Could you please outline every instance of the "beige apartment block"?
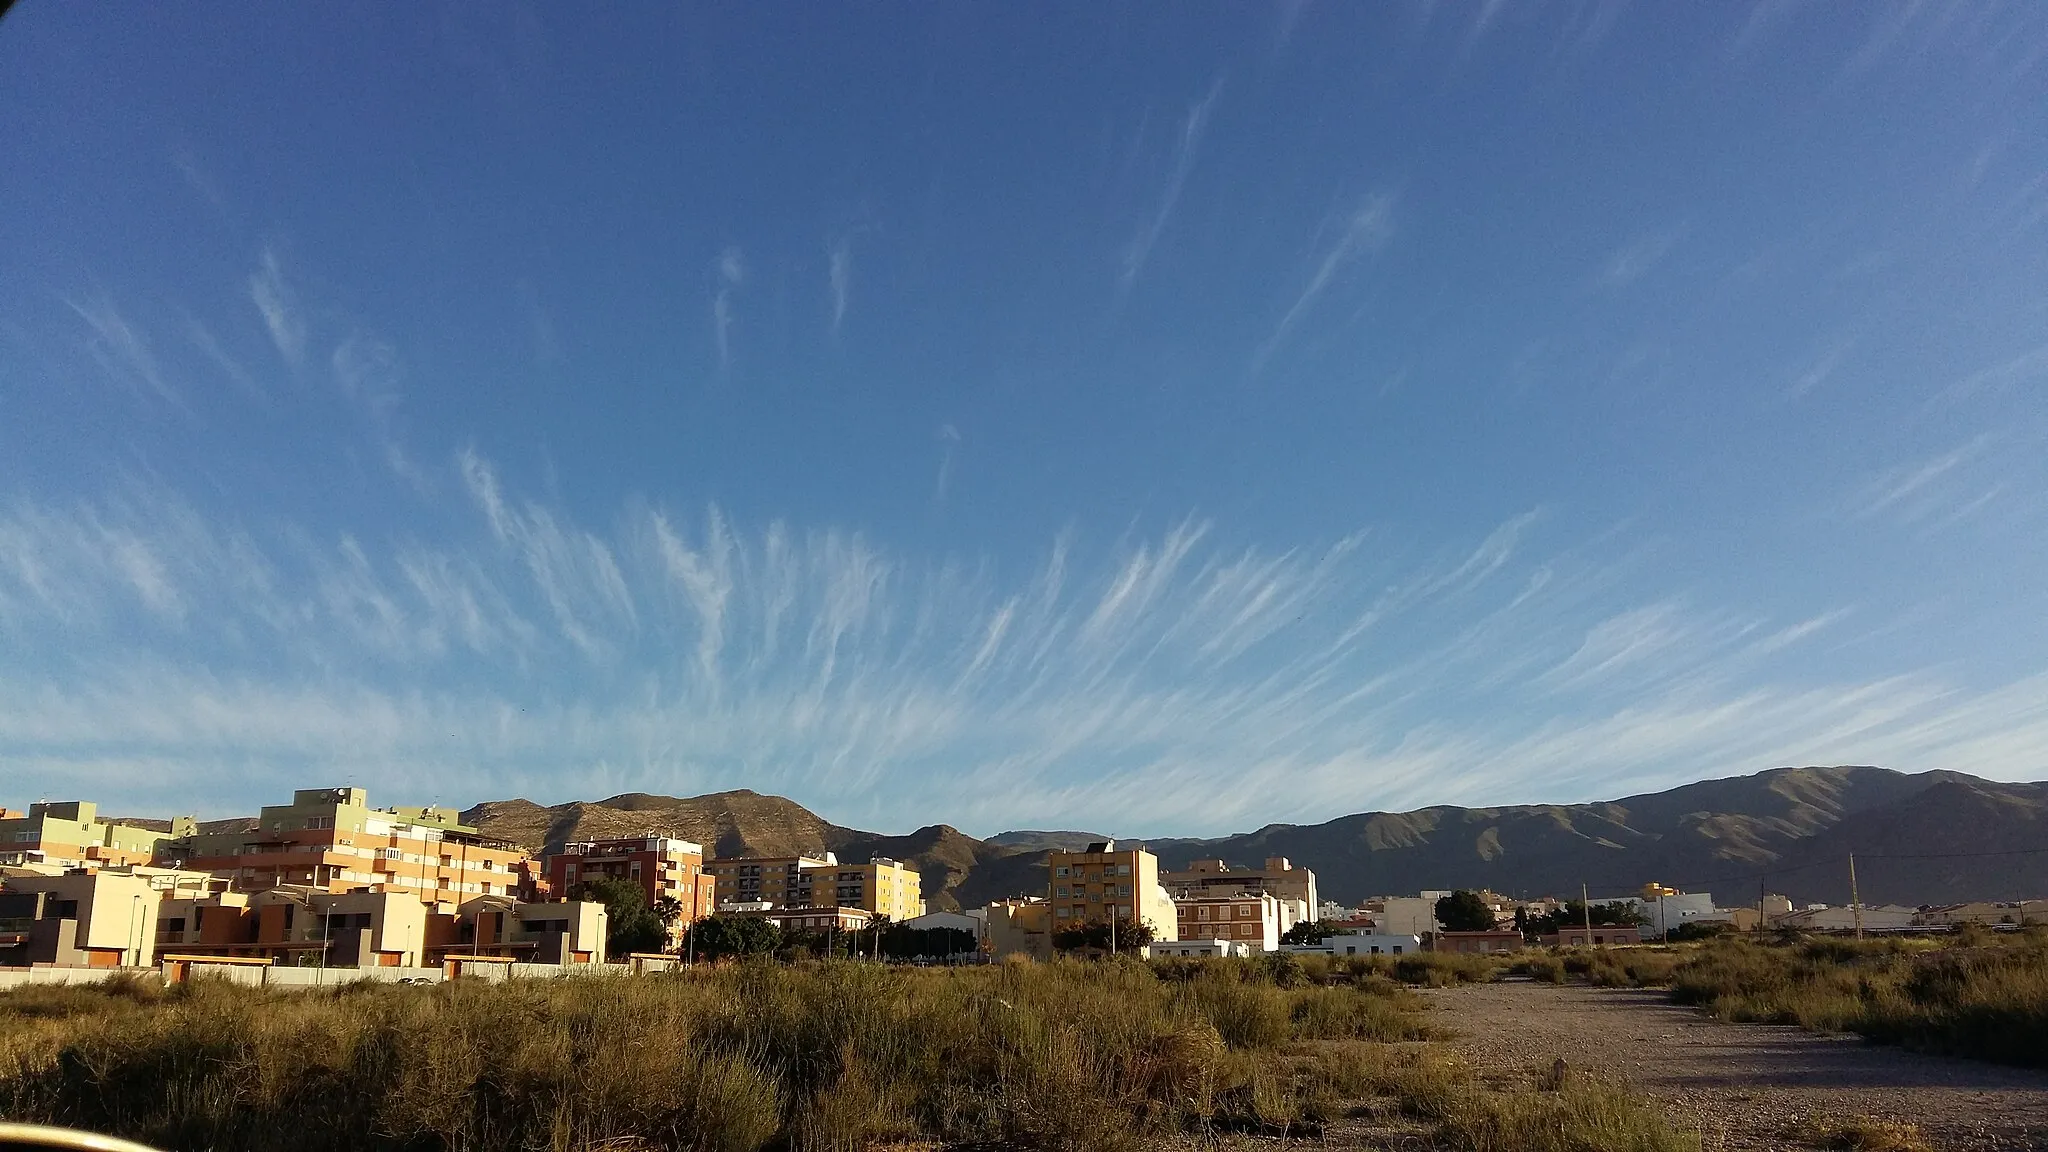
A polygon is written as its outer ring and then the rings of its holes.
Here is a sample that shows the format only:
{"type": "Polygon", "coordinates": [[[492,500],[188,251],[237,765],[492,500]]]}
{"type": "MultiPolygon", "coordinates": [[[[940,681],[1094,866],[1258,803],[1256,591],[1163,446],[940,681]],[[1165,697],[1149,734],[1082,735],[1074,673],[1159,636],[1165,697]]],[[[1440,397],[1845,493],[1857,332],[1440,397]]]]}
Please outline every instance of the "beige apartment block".
{"type": "Polygon", "coordinates": [[[1160,884],[1157,858],[1141,846],[1121,849],[1114,840],[1094,843],[1082,852],[1055,851],[1048,854],[1048,902],[1051,907],[1052,932],[1088,923],[1143,922],[1151,928],[1155,942],[1178,940],[1179,923],[1173,900],[1160,884]]]}
{"type": "Polygon", "coordinates": [[[1043,898],[1023,897],[990,903],[986,910],[987,943],[991,955],[999,960],[1012,955],[1021,955],[1041,961],[1051,960],[1053,953],[1051,938],[1051,905],[1043,898]]]}
{"type": "Polygon", "coordinates": [[[705,866],[716,879],[717,903],[721,909],[765,905],[768,910],[822,908],[860,909],[874,916],[903,921],[923,914],[926,908],[920,895],[921,877],[913,868],[888,858],[877,857],[863,864],[842,863],[830,852],[820,858],[800,856],[719,858],[705,866]]]}
{"type": "Polygon", "coordinates": [[[262,807],[255,830],[240,832],[201,833],[162,844],[158,854],[184,868],[208,871],[229,878],[237,891],[255,892],[281,886],[305,886],[333,893],[401,892],[446,913],[473,896],[518,895],[530,858],[518,847],[482,836],[477,829],[462,825],[452,811],[428,808],[374,809],[362,788],[297,790],[291,804],[262,807]]]}
{"type": "Polygon", "coordinates": [[[0,966],[146,967],[154,962],[160,895],[147,878],[107,871],[74,871],[51,875],[40,870],[9,868],[0,879],[0,966]]]}
{"type": "Polygon", "coordinates": [[[808,905],[810,884],[806,874],[807,869],[837,865],[836,856],[827,852],[823,858],[800,856],[714,858],[706,866],[715,880],[716,903],[720,907],[765,903],[772,908],[808,905]]]}
{"type": "Polygon", "coordinates": [[[197,827],[192,817],[174,819],[168,831],[102,820],[93,801],[35,802],[26,813],[10,812],[0,819],[0,865],[46,865],[67,869],[151,864],[161,842],[179,835],[190,835],[197,827]]]}

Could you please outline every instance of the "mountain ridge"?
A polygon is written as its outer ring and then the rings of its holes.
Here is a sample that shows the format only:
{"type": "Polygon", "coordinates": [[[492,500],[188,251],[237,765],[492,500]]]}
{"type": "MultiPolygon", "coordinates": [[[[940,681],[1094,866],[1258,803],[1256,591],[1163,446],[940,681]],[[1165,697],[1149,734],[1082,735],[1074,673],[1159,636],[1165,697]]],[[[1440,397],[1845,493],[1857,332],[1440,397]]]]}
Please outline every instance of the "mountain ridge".
{"type": "MultiPolygon", "coordinates": [[[[1722,904],[1751,903],[1757,882],[1800,901],[1847,902],[1847,855],[1857,852],[1860,894],[1866,902],[1915,904],[2048,895],[2048,783],[2005,784],[1946,769],[1909,774],[1870,765],[1780,767],[1604,801],[1471,807],[1434,805],[1403,812],[1361,811],[1317,824],[1269,824],[1251,832],[1208,838],[1141,837],[1170,869],[1202,857],[1252,865],[1280,856],[1315,870],[1324,896],[1346,902],[1432,888],[1489,887],[1511,896],[1575,895],[1583,883],[1596,895],[1624,895],[1652,881],[1713,893],[1722,904]],[[2004,856],[1961,855],[1963,836],[2004,856]]],[[[942,823],[891,836],[836,825],[789,799],[741,789],[687,798],[638,793],[544,807],[525,800],[489,801],[464,811],[464,820],[537,852],[577,839],[656,832],[698,841],[715,853],[769,855],[836,853],[844,860],[893,857],[921,872],[925,898],[935,908],[971,907],[1010,895],[1044,892],[1044,851],[1115,836],[1087,832],[1019,830],[978,839],[942,823]]]]}

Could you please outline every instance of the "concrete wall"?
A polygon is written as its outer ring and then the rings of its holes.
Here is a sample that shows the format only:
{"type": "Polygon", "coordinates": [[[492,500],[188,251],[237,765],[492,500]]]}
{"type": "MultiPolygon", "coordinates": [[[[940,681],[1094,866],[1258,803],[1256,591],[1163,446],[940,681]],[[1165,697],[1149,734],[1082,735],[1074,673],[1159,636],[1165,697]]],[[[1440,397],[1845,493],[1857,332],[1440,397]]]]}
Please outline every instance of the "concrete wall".
{"type": "MultiPolygon", "coordinates": [[[[279,988],[333,986],[364,981],[388,983],[410,980],[439,983],[447,979],[440,968],[397,967],[342,968],[269,967],[248,969],[263,974],[262,984],[279,988]]],[[[202,966],[194,965],[195,973],[202,966]]]]}
{"type": "Polygon", "coordinates": [[[12,968],[0,969],[0,990],[30,985],[60,985],[98,982],[119,975],[157,975],[156,970],[149,968],[94,968],[73,967],[69,968],[12,968]]]}

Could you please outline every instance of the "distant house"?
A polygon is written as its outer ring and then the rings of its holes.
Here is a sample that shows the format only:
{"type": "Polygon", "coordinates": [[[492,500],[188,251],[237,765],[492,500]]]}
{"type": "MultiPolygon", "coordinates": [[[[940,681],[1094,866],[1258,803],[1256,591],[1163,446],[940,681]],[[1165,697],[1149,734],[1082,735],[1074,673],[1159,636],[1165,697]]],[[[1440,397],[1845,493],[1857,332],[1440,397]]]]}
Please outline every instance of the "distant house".
{"type": "Polygon", "coordinates": [[[1424,950],[1419,935],[1375,932],[1334,935],[1317,944],[1283,946],[1281,951],[1301,953],[1316,953],[1339,956],[1362,955],[1396,955],[1413,954],[1424,950]]]}
{"type": "Polygon", "coordinates": [[[1170,957],[1249,957],[1254,949],[1246,942],[1218,939],[1211,940],[1195,939],[1183,939],[1175,941],[1146,945],[1142,951],[1147,958],[1170,957]]]}
{"type": "Polygon", "coordinates": [[[1446,931],[1435,933],[1425,942],[1428,950],[1441,953],[1489,953],[1517,951],[1525,947],[1526,943],[1521,933],[1510,930],[1496,931],[1446,931]]]}
{"type": "MultiPolygon", "coordinates": [[[[1859,917],[1856,909],[1849,906],[1811,907],[1779,917],[1773,922],[1775,927],[1819,931],[1849,931],[1859,926],[1859,917]]],[[[1867,906],[1861,909],[1860,926],[1868,930],[1893,930],[1914,926],[1919,913],[1915,909],[1895,906],[1867,906]]]]}
{"type": "Polygon", "coordinates": [[[1583,926],[1561,928],[1559,932],[1541,937],[1543,944],[1561,947],[1607,946],[1640,944],[1644,940],[1643,929],[1636,926],[1596,925],[1589,929],[1583,926]]]}

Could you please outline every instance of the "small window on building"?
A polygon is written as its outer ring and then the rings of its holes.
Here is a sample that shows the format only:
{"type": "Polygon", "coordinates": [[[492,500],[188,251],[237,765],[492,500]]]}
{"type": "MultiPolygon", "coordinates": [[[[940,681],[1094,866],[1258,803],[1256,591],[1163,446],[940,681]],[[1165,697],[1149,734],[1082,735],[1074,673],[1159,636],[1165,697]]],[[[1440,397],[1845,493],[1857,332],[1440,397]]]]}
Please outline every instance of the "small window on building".
{"type": "Polygon", "coordinates": [[[1399,955],[1403,953],[1403,946],[1397,945],[1392,946],[1392,954],[1399,955]]]}

